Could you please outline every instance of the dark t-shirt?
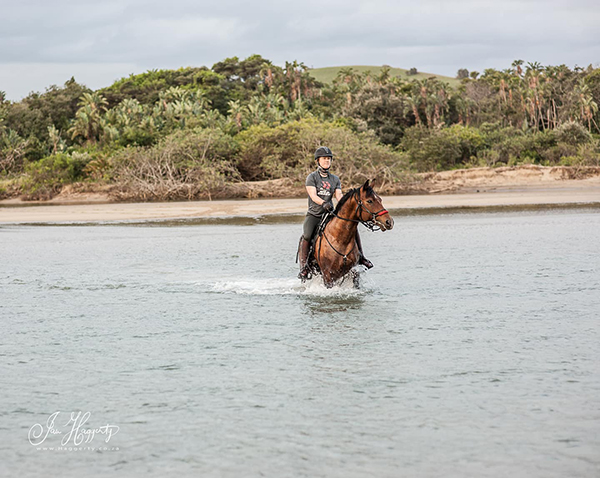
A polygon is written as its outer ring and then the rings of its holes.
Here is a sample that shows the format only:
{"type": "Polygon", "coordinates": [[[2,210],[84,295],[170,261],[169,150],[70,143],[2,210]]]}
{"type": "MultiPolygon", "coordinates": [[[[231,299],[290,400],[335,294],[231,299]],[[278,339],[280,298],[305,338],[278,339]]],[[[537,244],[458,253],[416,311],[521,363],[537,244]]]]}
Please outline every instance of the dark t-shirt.
{"type": "MultiPolygon", "coordinates": [[[[308,175],[306,181],[306,186],[312,186],[316,188],[317,195],[326,202],[332,200],[336,189],[341,189],[341,182],[338,176],[328,173],[327,177],[322,177],[318,170],[308,175]]],[[[325,212],[324,208],[313,201],[309,195],[308,202],[308,213],[318,217],[322,216],[325,212]]]]}

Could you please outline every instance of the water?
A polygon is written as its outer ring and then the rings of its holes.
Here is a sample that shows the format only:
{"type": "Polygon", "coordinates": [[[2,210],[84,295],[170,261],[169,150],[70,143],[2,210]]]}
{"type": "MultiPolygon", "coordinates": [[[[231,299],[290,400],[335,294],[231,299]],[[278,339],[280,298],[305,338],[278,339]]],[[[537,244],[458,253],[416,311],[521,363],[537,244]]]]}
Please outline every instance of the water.
{"type": "Polygon", "coordinates": [[[588,477],[600,475],[600,254],[600,213],[584,210],[463,214],[397,218],[393,232],[363,233],[364,248],[377,267],[363,275],[363,288],[357,291],[348,286],[328,290],[316,283],[304,287],[295,278],[294,255],[301,224],[175,226],[1,227],[0,300],[0,476],[147,476],[463,477],[467,476],[588,477]],[[108,425],[120,427],[107,444],[99,434],[83,450],[53,450],[68,433],[67,418],[75,410],[92,414],[84,429],[108,425]],[[37,447],[29,443],[28,431],[57,411],[56,431],[37,447]]]}

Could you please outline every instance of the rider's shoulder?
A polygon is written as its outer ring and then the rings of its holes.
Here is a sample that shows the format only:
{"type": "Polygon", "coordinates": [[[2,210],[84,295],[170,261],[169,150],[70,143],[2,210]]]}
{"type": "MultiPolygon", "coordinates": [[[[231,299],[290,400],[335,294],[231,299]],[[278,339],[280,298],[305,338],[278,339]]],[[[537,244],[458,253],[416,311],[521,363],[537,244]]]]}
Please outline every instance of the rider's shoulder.
{"type": "Polygon", "coordinates": [[[312,171],[314,172],[309,173],[306,178],[306,184],[309,185],[316,184],[317,180],[317,171],[312,171]]]}

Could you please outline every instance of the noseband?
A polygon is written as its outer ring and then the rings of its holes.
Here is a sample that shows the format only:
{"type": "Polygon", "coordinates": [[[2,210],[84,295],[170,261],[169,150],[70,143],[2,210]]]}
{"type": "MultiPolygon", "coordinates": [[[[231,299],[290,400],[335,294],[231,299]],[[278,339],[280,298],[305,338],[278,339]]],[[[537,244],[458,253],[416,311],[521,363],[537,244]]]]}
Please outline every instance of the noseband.
{"type": "MultiPolygon", "coordinates": [[[[339,219],[350,222],[360,223],[372,231],[377,231],[382,229],[376,222],[376,218],[388,213],[387,209],[382,209],[376,212],[373,212],[360,200],[359,189],[353,193],[352,198],[356,199],[357,205],[355,213],[357,215],[358,219],[345,218],[338,215],[335,211],[330,213],[331,214],[339,219]],[[361,215],[363,211],[367,212],[372,218],[366,221],[361,219],[361,215]]],[[[348,253],[345,254],[337,250],[326,235],[324,228],[321,231],[321,241],[323,236],[331,248],[331,249],[339,255],[343,257],[344,264],[346,264],[348,253]]],[[[319,253],[320,255],[320,248],[319,253]]]]}
{"type": "Polygon", "coordinates": [[[351,222],[355,222],[363,224],[367,228],[372,231],[377,231],[382,229],[376,222],[376,218],[385,214],[389,213],[386,209],[382,209],[376,212],[373,212],[366,207],[360,198],[358,189],[352,196],[357,203],[357,207],[355,212],[358,218],[359,219],[352,219],[341,217],[337,213],[333,212],[332,214],[339,219],[351,222]],[[365,221],[361,219],[362,211],[364,211],[370,215],[371,219],[365,221]]]}

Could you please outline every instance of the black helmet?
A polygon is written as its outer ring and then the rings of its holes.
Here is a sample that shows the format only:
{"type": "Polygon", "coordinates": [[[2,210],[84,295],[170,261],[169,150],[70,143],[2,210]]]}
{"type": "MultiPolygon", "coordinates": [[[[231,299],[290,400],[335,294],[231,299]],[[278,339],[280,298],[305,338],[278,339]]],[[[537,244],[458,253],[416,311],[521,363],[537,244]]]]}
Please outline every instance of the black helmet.
{"type": "Polygon", "coordinates": [[[333,158],[333,154],[331,150],[327,147],[323,146],[320,146],[315,152],[314,156],[315,160],[318,160],[318,158],[323,157],[328,157],[333,158]]]}

